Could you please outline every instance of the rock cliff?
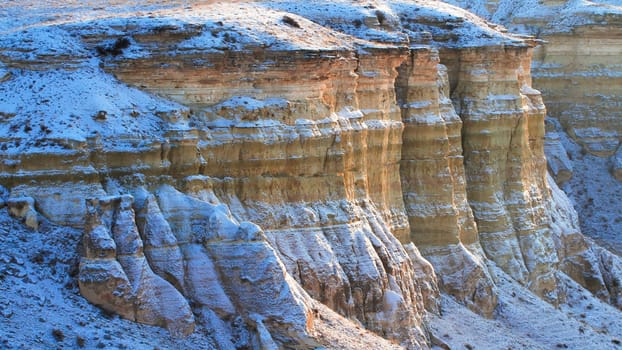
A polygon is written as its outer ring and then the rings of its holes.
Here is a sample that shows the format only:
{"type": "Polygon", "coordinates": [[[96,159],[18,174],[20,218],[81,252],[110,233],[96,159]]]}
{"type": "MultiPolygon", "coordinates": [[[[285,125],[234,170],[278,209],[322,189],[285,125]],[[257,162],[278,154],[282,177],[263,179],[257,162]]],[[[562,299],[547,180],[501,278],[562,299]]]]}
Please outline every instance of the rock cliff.
{"type": "Polygon", "coordinates": [[[619,306],[622,261],[585,239],[579,231],[575,212],[555,183],[546,178],[544,105],[540,93],[532,88],[530,68],[535,40],[513,36],[463,10],[434,1],[372,2],[333,1],[314,4],[279,1],[161,7],[148,14],[100,15],[12,31],[0,40],[3,81],[0,85],[0,176],[11,214],[36,231],[39,220],[82,231],[78,280],[80,293],[93,304],[137,322],[164,327],[178,337],[203,328],[220,348],[392,347],[425,348],[441,341],[427,332],[426,319],[440,314],[441,290],[484,317],[495,317],[500,293],[497,285],[505,274],[554,306],[565,301],[567,275],[599,298],[619,306]],[[360,342],[345,345],[328,331],[337,328],[350,335],[361,332],[360,342]],[[361,325],[378,336],[362,332],[361,325]]]}
{"type": "Polygon", "coordinates": [[[532,69],[535,88],[542,91],[550,119],[547,134],[547,154],[550,170],[557,182],[562,184],[571,179],[574,171],[578,171],[577,176],[563,188],[583,210],[579,212],[584,232],[604,240],[609,246],[616,247],[615,232],[619,231],[619,221],[615,221],[615,213],[606,213],[611,220],[599,218],[599,213],[609,212],[610,200],[602,200],[597,190],[609,192],[619,201],[620,184],[615,180],[619,177],[620,118],[621,88],[619,56],[622,51],[622,45],[620,31],[622,27],[622,4],[618,1],[543,1],[536,4],[526,1],[498,1],[494,2],[470,1],[447,1],[470,9],[484,17],[507,26],[509,30],[537,36],[544,43],[534,50],[532,69]],[[589,172],[594,166],[584,167],[586,155],[604,170],[604,174],[599,175],[599,181],[591,181],[589,172]]]}
{"type": "Polygon", "coordinates": [[[461,1],[447,1],[474,9],[479,14],[494,21],[507,25],[513,31],[534,35],[545,42],[535,50],[532,69],[534,78],[534,85],[543,92],[549,114],[560,121],[565,131],[589,153],[604,157],[614,155],[620,143],[619,119],[621,88],[619,58],[622,48],[620,31],[622,27],[622,4],[618,1],[587,1],[579,3],[571,1],[543,1],[532,7],[525,1],[511,2],[507,1],[489,2],[485,8],[475,2],[461,1]]]}
{"type": "MultiPolygon", "coordinates": [[[[488,2],[447,1],[473,10],[484,17],[504,24],[512,31],[534,35],[543,40],[534,51],[532,64],[533,86],[542,91],[548,115],[544,148],[548,159],[548,167],[555,180],[571,198],[579,210],[581,230],[620,253],[616,237],[620,221],[616,214],[621,184],[616,180],[619,139],[621,82],[619,78],[619,54],[622,49],[619,32],[621,28],[622,3],[618,1],[544,1],[534,5],[526,1],[512,2],[508,1],[488,2]]],[[[582,243],[572,246],[585,248],[590,244],[582,243]]],[[[571,231],[580,231],[578,223],[571,231]]]]}

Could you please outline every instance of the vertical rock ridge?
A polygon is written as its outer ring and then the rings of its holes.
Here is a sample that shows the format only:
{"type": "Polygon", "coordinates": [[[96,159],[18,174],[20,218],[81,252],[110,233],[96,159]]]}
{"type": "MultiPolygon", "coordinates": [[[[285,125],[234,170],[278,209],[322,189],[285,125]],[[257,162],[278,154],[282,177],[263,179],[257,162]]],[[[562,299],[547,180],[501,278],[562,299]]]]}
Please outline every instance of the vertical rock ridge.
{"type": "Polygon", "coordinates": [[[544,118],[545,111],[538,92],[529,87],[530,80],[526,63],[530,61],[531,49],[524,46],[506,46],[474,49],[446,50],[441,56],[457,75],[452,79],[456,86],[452,94],[456,109],[463,122],[463,142],[468,198],[478,225],[481,243],[487,256],[518,281],[527,285],[536,293],[552,302],[556,303],[556,279],[553,272],[557,260],[550,236],[545,205],[548,194],[546,184],[543,179],[547,176],[543,150],[544,118]]]}
{"type": "Polygon", "coordinates": [[[427,48],[411,49],[411,56],[399,68],[400,74],[396,83],[405,128],[403,138],[401,169],[402,189],[411,231],[410,237],[439,273],[442,289],[486,316],[491,316],[496,304],[494,285],[482,261],[483,255],[478,241],[477,228],[467,201],[461,142],[462,122],[455,112],[448,97],[448,81],[445,67],[439,64],[438,52],[427,48]],[[470,253],[464,245],[474,249],[470,253]],[[480,254],[480,258],[473,255],[480,254]]]}
{"type": "Polygon", "coordinates": [[[143,323],[165,327],[175,336],[186,336],[194,331],[194,318],[186,299],[172,286],[157,275],[153,273],[142,251],[143,246],[135,224],[131,196],[126,195],[119,197],[109,197],[87,201],[86,230],[84,236],[85,253],[80,262],[79,283],[81,293],[91,302],[131,320],[143,323]]]}
{"type": "MultiPolygon", "coordinates": [[[[556,184],[549,180],[552,196],[550,227],[559,257],[561,270],[596,296],[615,305],[615,296],[609,296],[612,280],[605,278],[609,272],[598,262],[600,253],[606,251],[580,233],[578,217],[557,185],[563,186],[576,204],[584,209],[579,212],[584,233],[604,239],[598,243],[616,247],[612,238],[619,229],[615,214],[608,214],[612,201],[619,192],[614,179],[618,175],[620,147],[620,65],[617,59],[621,51],[622,8],[618,4],[595,1],[574,2],[553,0],[525,6],[526,2],[516,1],[505,1],[488,8],[472,7],[482,16],[507,25],[510,30],[531,34],[543,40],[534,50],[531,68],[534,85],[541,91],[547,105],[548,115],[544,145],[550,172],[556,184]],[[594,163],[601,167],[597,172],[610,171],[612,176],[605,174],[595,174],[594,163]],[[606,185],[607,196],[599,194],[603,190],[606,185]],[[589,188],[598,188],[598,192],[590,192],[589,188]],[[564,145],[573,147],[565,150],[564,145]],[[573,167],[581,170],[578,174],[573,167]]],[[[464,6],[471,5],[463,1],[450,1],[464,6]]],[[[523,94],[530,97],[530,89],[521,89],[523,94]]],[[[540,134],[535,132],[530,123],[530,135],[540,134]]],[[[613,267],[615,260],[605,259],[613,267]]],[[[526,86],[531,86],[529,75],[526,86]]],[[[523,71],[528,72],[526,62],[523,71]]]]}

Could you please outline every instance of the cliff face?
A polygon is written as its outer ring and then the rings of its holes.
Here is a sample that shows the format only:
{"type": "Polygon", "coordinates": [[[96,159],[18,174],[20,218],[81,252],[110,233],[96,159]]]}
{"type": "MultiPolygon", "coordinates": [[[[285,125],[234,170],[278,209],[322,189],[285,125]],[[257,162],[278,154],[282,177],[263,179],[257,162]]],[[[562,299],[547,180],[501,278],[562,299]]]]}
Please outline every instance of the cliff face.
{"type": "Polygon", "coordinates": [[[496,299],[491,278],[483,262],[484,256],[478,238],[478,234],[472,211],[466,197],[466,183],[462,145],[462,122],[456,113],[449,99],[449,85],[446,67],[440,64],[437,52],[431,52],[426,49],[413,50],[411,58],[402,64],[397,84],[398,98],[401,104],[404,125],[401,169],[402,189],[410,226],[410,238],[433,264],[438,272],[443,289],[466,303],[473,309],[490,316],[496,305],[496,299]]]}
{"type": "MultiPolygon", "coordinates": [[[[556,181],[572,199],[578,209],[581,229],[586,233],[619,252],[619,245],[616,238],[620,221],[617,217],[617,203],[620,199],[620,184],[616,179],[620,139],[619,135],[621,83],[619,76],[619,55],[621,48],[620,35],[622,9],[617,1],[588,1],[584,2],[558,1],[545,1],[533,6],[522,2],[499,1],[491,3],[460,1],[449,1],[465,7],[470,8],[486,18],[505,24],[510,30],[534,35],[543,40],[533,53],[532,71],[534,88],[542,91],[547,107],[548,116],[544,146],[548,162],[548,168],[556,181]]],[[[588,243],[581,238],[570,246],[589,252],[588,243]]],[[[589,289],[600,290],[601,295],[609,294],[604,287],[596,287],[602,282],[595,282],[589,289]]],[[[568,273],[578,280],[584,280],[569,267],[568,273]]],[[[588,259],[593,269],[599,266],[592,257],[588,259]]],[[[568,231],[579,231],[579,223],[568,231]]],[[[590,252],[590,256],[599,256],[598,252],[590,252]]],[[[616,289],[608,285],[609,291],[616,289]]]]}
{"type": "MultiPolygon", "coordinates": [[[[587,1],[583,2],[559,1],[544,1],[532,6],[522,2],[499,1],[482,6],[482,2],[448,1],[474,10],[481,16],[506,25],[512,31],[534,35],[543,40],[542,45],[535,49],[532,67],[535,87],[543,92],[545,102],[553,124],[559,123],[558,129],[552,126],[548,131],[547,154],[551,172],[560,184],[569,180],[573,171],[573,162],[566,154],[574,152],[562,149],[559,131],[567,134],[572,142],[578,144],[585,153],[604,158],[610,158],[612,175],[618,177],[618,150],[620,143],[620,104],[621,88],[619,57],[622,47],[620,40],[622,8],[620,3],[615,1],[587,1]]],[[[581,220],[587,223],[582,227],[591,234],[598,235],[592,228],[599,224],[591,219],[596,213],[605,211],[605,207],[597,203],[595,212],[583,215],[581,220]]],[[[586,203],[588,197],[566,188],[577,203],[586,203]]],[[[617,231],[617,224],[608,222],[606,231],[617,231]]],[[[590,187],[576,183],[572,187],[590,187]]],[[[579,177],[585,177],[579,166],[579,177]]],[[[613,180],[608,186],[618,187],[613,180]]]]}
{"type": "MultiPolygon", "coordinates": [[[[564,272],[604,300],[617,300],[617,267],[605,271],[576,227],[576,216],[554,184],[549,189],[544,151],[545,109],[539,92],[531,88],[532,41],[504,34],[470,14],[443,4],[420,1],[364,6],[344,1],[313,5],[269,2],[195,6],[190,17],[178,9],[158,11],[158,18],[142,17],[96,19],[32,29],[3,39],[0,57],[8,74],[2,85],[0,176],[9,193],[11,213],[35,229],[39,215],[56,224],[84,230],[78,279],[81,294],[94,304],[137,322],[165,327],[174,335],[186,335],[203,326],[221,347],[304,348],[337,344],[324,331],[338,320],[346,332],[358,332],[343,316],[394,342],[413,349],[429,346],[423,316],[439,312],[439,288],[482,315],[492,317],[498,302],[494,265],[547,301],[556,304],[565,296],[557,278],[564,272]],[[51,52],[60,62],[48,62],[51,52]]],[[[366,346],[390,346],[369,336],[366,346]]]]}
{"type": "Polygon", "coordinates": [[[544,158],[542,138],[544,134],[543,122],[545,111],[539,92],[531,88],[529,72],[530,53],[526,48],[505,48],[501,50],[463,50],[457,56],[448,55],[447,65],[458,72],[454,94],[457,110],[464,122],[463,128],[465,165],[468,198],[478,224],[481,243],[487,255],[515,279],[529,284],[534,291],[555,303],[557,299],[556,279],[554,275],[554,265],[557,261],[550,234],[550,224],[545,206],[549,196],[546,180],[546,162],[544,158]]]}
{"type": "Polygon", "coordinates": [[[513,30],[535,35],[546,42],[535,50],[533,66],[534,85],[543,92],[550,116],[559,120],[567,133],[589,153],[607,158],[615,153],[620,143],[619,111],[621,90],[620,67],[618,58],[622,49],[620,31],[622,27],[622,9],[619,2],[591,1],[576,3],[569,1],[545,1],[532,9],[520,9],[521,4],[516,3],[510,8],[503,2],[489,8],[489,13],[484,15],[503,23],[513,30]]]}

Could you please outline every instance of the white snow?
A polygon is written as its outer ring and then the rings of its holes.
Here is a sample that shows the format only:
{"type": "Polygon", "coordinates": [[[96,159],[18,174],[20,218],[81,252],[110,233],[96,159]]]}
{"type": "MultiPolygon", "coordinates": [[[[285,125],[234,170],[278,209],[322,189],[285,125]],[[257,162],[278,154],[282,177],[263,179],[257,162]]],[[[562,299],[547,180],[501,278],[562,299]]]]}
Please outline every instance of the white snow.
{"type": "Polygon", "coordinates": [[[496,1],[476,0],[443,0],[445,2],[460,6],[496,23],[504,24],[513,31],[536,35],[550,31],[560,32],[566,30],[570,31],[573,27],[606,21],[608,16],[622,15],[622,0],[598,0],[594,1],[580,0],[565,1],[560,4],[550,4],[545,1],[533,0],[500,0],[496,1]],[[517,17],[528,23],[539,20],[543,21],[544,27],[514,22],[517,17]]]}
{"type": "Polygon", "coordinates": [[[29,230],[15,220],[9,218],[6,208],[0,210],[0,349],[32,349],[79,348],[79,338],[84,339],[84,348],[94,349],[99,346],[109,349],[140,349],[151,350],[157,347],[166,349],[187,348],[197,349],[214,346],[209,335],[196,333],[182,340],[173,338],[163,328],[147,326],[120,319],[116,316],[107,314],[89,303],[79,294],[75,277],[78,262],[76,245],[81,235],[80,231],[66,227],[53,226],[44,220],[38,231],[29,230]],[[56,329],[64,335],[64,340],[56,340],[51,332],[56,329]]]}
{"type": "Polygon", "coordinates": [[[615,178],[611,172],[612,159],[595,156],[587,153],[565,133],[560,131],[561,140],[568,154],[572,164],[573,172],[572,178],[561,186],[571,200],[581,219],[580,224],[583,233],[593,238],[601,245],[622,255],[622,243],[618,234],[622,231],[622,183],[615,178]]]}
{"type": "MultiPolygon", "coordinates": [[[[61,70],[29,71],[15,72],[12,78],[0,85],[0,110],[9,116],[0,125],[0,135],[9,135],[12,142],[23,140],[19,145],[13,144],[4,150],[10,154],[36,149],[45,149],[51,152],[62,152],[65,144],[73,142],[84,142],[89,138],[101,138],[105,142],[117,143],[122,141],[123,134],[132,139],[140,139],[147,136],[151,137],[162,133],[164,121],[155,113],[166,113],[175,114],[187,109],[183,106],[154,96],[116,81],[113,77],[94,67],[84,67],[71,71],[61,70]]],[[[183,128],[183,121],[175,128],[183,128]]]]}
{"type": "Polygon", "coordinates": [[[501,270],[492,266],[498,278],[496,282],[499,292],[499,303],[494,320],[485,319],[457,303],[450,297],[444,296],[442,302],[442,317],[431,317],[430,327],[434,336],[454,349],[470,348],[475,349],[553,349],[557,348],[578,349],[614,349],[618,347],[617,343],[622,337],[622,325],[619,321],[619,311],[598,299],[564,275],[560,275],[561,282],[570,297],[558,309],[543,301],[514,281],[501,270]]]}

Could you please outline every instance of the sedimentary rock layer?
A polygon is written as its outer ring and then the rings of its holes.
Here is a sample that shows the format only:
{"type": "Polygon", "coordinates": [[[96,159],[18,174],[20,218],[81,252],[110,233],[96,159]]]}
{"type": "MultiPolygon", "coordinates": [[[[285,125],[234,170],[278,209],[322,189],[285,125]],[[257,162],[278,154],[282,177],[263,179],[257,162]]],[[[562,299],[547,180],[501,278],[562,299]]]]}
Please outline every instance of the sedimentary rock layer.
{"type": "Polygon", "coordinates": [[[401,167],[402,189],[411,230],[411,239],[434,265],[439,274],[443,289],[479,312],[490,316],[496,305],[496,297],[491,279],[483,263],[484,255],[479,244],[477,229],[472,212],[466,197],[466,182],[462,152],[462,121],[455,112],[449,98],[448,80],[445,66],[439,64],[438,52],[423,48],[411,52],[411,57],[399,67],[400,76],[396,84],[404,125],[401,167]]]}
{"type": "Polygon", "coordinates": [[[79,286],[84,296],[93,303],[133,320],[165,327],[181,336],[200,325],[208,330],[222,347],[304,348],[326,345],[319,331],[336,312],[407,348],[427,348],[424,312],[438,312],[439,287],[484,316],[492,316],[497,302],[494,280],[486,265],[495,264],[553,304],[559,298],[555,275],[559,258],[565,272],[585,282],[595,294],[615,299],[618,294],[604,294],[605,281],[617,281],[617,266],[604,273],[593,265],[611,257],[583,250],[580,234],[559,239],[553,220],[572,220],[572,212],[549,192],[544,157],[544,109],[539,92],[531,89],[529,70],[533,43],[497,31],[495,27],[457,8],[424,1],[364,6],[347,1],[324,3],[312,8],[281,1],[251,3],[199,5],[188,18],[175,10],[159,13],[159,18],[141,17],[104,19],[53,26],[72,64],[53,71],[42,62],[49,53],[39,27],[27,31],[39,45],[28,42],[25,49],[11,36],[0,57],[12,75],[0,85],[5,105],[0,126],[7,136],[0,140],[0,178],[11,193],[13,213],[34,229],[39,215],[56,223],[85,229],[79,286]]]}
{"type": "Polygon", "coordinates": [[[619,147],[622,133],[622,99],[622,67],[619,58],[622,53],[622,7],[620,13],[611,15],[583,14],[587,23],[578,25],[568,32],[558,32],[548,31],[542,38],[548,42],[537,50],[534,59],[533,71],[535,83],[546,96],[545,101],[551,116],[558,119],[567,133],[590,153],[601,156],[612,156],[619,147]]]}
{"type": "MultiPolygon", "coordinates": [[[[620,3],[612,2],[590,1],[577,2],[569,1],[542,1],[535,5],[520,1],[502,1],[486,2],[486,6],[480,6],[482,2],[447,1],[461,6],[470,7],[481,16],[506,25],[513,31],[534,35],[543,40],[535,50],[532,68],[535,86],[543,93],[549,116],[559,120],[565,132],[587,152],[603,157],[612,156],[618,150],[621,138],[620,116],[622,89],[622,67],[618,59],[622,51],[622,7],[620,3]]],[[[564,174],[560,180],[566,180],[564,174]]]]}
{"type": "MultiPolygon", "coordinates": [[[[544,146],[548,161],[548,168],[557,184],[565,184],[573,175],[573,159],[569,158],[570,152],[564,148],[562,141],[566,134],[580,146],[582,155],[589,153],[603,157],[611,157],[611,170],[614,176],[618,175],[620,103],[620,66],[617,58],[622,48],[620,33],[622,9],[617,3],[605,4],[598,1],[573,2],[569,1],[544,1],[532,6],[520,1],[507,1],[489,2],[483,7],[481,2],[447,1],[463,6],[469,6],[483,17],[506,24],[511,30],[534,35],[543,40],[534,50],[532,67],[533,85],[541,91],[547,107],[548,118],[544,146]]],[[[556,243],[562,270],[601,298],[608,299],[609,291],[616,289],[605,281],[606,270],[598,264],[592,243],[580,234],[577,217],[568,213],[573,209],[564,209],[563,220],[558,218],[555,210],[547,210],[553,213],[551,225],[556,243]]],[[[566,208],[570,206],[561,192],[556,194],[555,184],[551,184],[553,191],[553,208],[566,208]]],[[[592,181],[586,178],[582,180],[578,194],[585,192],[584,186],[592,181]]],[[[583,213],[582,222],[594,223],[593,219],[583,213]]],[[[588,205],[592,206],[593,198],[586,198],[588,205]]],[[[538,141],[540,132],[536,132],[534,141],[538,141]]],[[[608,198],[605,202],[610,206],[612,200],[608,198]]],[[[590,173],[578,176],[594,176],[590,173]]]]}

